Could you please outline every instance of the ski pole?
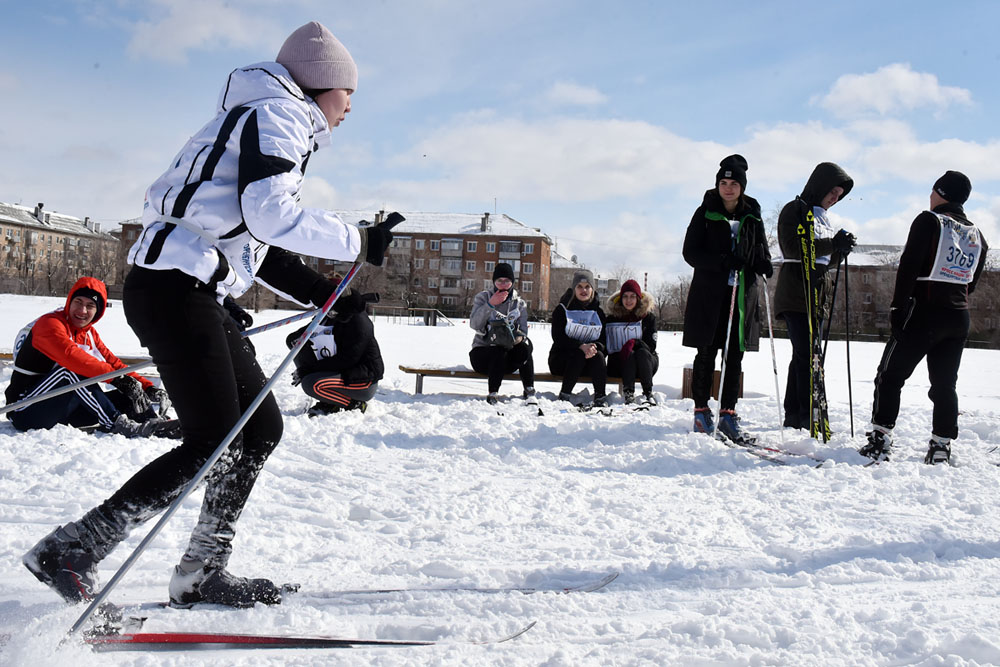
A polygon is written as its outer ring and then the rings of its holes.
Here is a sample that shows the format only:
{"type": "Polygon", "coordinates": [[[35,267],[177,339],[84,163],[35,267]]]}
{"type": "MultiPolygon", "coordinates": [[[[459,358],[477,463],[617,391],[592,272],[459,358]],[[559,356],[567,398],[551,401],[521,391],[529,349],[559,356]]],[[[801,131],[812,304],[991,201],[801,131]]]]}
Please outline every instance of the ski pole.
{"type": "Polygon", "coordinates": [[[317,313],[320,309],[311,309],[286,318],[252,328],[242,332],[242,337],[247,337],[305,319],[317,313]]]}
{"type": "Polygon", "coordinates": [[[851,380],[851,370],[849,344],[850,338],[850,330],[849,319],[850,313],[849,290],[849,269],[847,255],[844,258],[845,296],[845,343],[847,367],[847,375],[849,403],[850,426],[852,439],[854,435],[853,410],[853,402],[851,380]]]}
{"type": "Polygon", "coordinates": [[[841,267],[840,263],[838,263],[833,284],[833,290],[830,307],[830,316],[827,322],[826,329],[824,336],[824,342],[821,360],[821,364],[825,362],[825,358],[831,329],[836,299],[841,267]]]}
{"type": "Polygon", "coordinates": [[[154,361],[150,359],[100,375],[88,378],[84,378],[78,381],[35,396],[23,399],[0,408],[0,415],[23,408],[38,402],[94,384],[134,372],[152,365],[154,361]]]}
{"type": "MultiPolygon", "coordinates": [[[[150,359],[100,375],[82,379],[71,384],[56,388],[44,393],[12,403],[0,408],[0,415],[27,407],[35,403],[55,397],[69,392],[146,368],[155,363],[150,359]]],[[[242,332],[242,337],[247,337],[297,321],[304,319],[317,313],[319,309],[314,309],[242,332]]]]}
{"type": "Polygon", "coordinates": [[[716,438],[717,432],[717,424],[721,416],[721,408],[723,392],[725,385],[725,371],[729,348],[733,320],[736,300],[739,286],[739,271],[735,271],[731,274],[736,278],[732,287],[732,291],[726,335],[725,340],[725,346],[722,355],[718,396],[719,411],[716,419],[712,426],[712,436],[716,438]]]}
{"type": "Polygon", "coordinates": [[[186,498],[203,480],[265,399],[287,367],[312,334],[354,277],[361,266],[362,261],[358,259],[324,305],[319,311],[274,373],[227,435],[220,443],[214,452],[152,528],[105,586],[90,603],[85,611],[69,630],[70,635],[75,634],[110,594],[117,584],[133,565],[141,554],[174,514],[186,498]]]}
{"type": "Polygon", "coordinates": [[[776,397],[777,412],[779,417],[778,421],[780,425],[780,437],[783,449],[785,445],[784,436],[784,426],[782,414],[782,405],[780,393],[778,370],[776,359],[773,328],[767,279],[764,275],[760,275],[763,285],[766,315],[768,322],[768,327],[772,359],[776,397]]]}

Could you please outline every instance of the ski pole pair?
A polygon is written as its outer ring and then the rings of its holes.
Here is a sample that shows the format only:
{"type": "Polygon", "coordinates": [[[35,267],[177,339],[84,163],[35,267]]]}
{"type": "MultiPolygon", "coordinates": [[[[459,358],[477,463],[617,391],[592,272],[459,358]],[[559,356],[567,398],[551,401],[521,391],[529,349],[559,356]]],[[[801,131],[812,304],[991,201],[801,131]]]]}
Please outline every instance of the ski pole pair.
{"type": "Polygon", "coordinates": [[[286,369],[317,328],[354,277],[362,265],[362,260],[358,260],[345,276],[323,307],[318,310],[310,323],[276,370],[227,435],[219,444],[214,452],[185,487],[181,493],[165,511],[159,520],[120,567],[116,573],[90,603],[84,612],[69,630],[68,635],[74,635],[103,603],[115,587],[179,508],[182,503],[203,480],[263,402],[286,369]]]}
{"type": "MultiPolygon", "coordinates": [[[[15,402],[0,408],[0,415],[27,407],[33,404],[101,382],[108,380],[146,368],[153,365],[153,360],[146,360],[100,375],[82,379],[76,382],[56,388],[44,393],[15,402]]],[[[295,315],[242,332],[242,337],[247,337],[301,320],[316,314],[321,309],[313,309],[295,315]]]]}

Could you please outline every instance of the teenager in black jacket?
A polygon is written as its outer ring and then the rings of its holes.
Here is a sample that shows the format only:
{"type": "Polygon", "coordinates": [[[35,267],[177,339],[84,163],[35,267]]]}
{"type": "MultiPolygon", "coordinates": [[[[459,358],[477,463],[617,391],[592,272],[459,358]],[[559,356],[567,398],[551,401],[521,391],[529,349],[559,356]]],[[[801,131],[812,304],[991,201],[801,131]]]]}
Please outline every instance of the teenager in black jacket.
{"type": "Polygon", "coordinates": [[[571,287],[565,292],[552,314],[551,323],[552,344],[548,359],[550,373],[563,377],[559,399],[572,401],[574,388],[580,376],[590,376],[594,390],[593,406],[607,407],[606,388],[607,369],[605,359],[606,353],[604,325],[606,319],[595,290],[592,272],[581,269],[574,274],[571,287]]]}
{"type": "Polygon", "coordinates": [[[713,432],[713,419],[708,404],[713,381],[716,353],[725,347],[734,290],[736,295],[725,373],[721,386],[719,431],[734,442],[749,443],[754,439],[741,429],[736,411],[743,351],[758,349],[760,329],[757,275],[772,276],[773,270],[758,202],[745,194],[747,163],[741,155],[732,155],[724,159],[716,176],[716,188],[706,191],[702,204],[692,217],[684,240],[683,257],[694,271],[686,305],[682,345],[698,349],[693,363],[692,388],[695,410],[693,431],[713,432]]]}
{"type": "Polygon", "coordinates": [[[899,412],[901,389],[919,362],[926,357],[930,384],[929,396],[933,402],[932,433],[924,463],[935,464],[950,461],[951,441],[958,436],[958,398],[956,390],[957,376],[970,326],[968,295],[974,291],[985,264],[988,245],[977,228],[966,216],[962,205],[971,193],[971,181],[961,172],[948,171],[934,184],[930,197],[930,210],[920,213],[913,222],[899,263],[890,313],[891,333],[876,373],[871,431],[861,453],[875,460],[888,460],[892,443],[891,432],[899,412]]]}

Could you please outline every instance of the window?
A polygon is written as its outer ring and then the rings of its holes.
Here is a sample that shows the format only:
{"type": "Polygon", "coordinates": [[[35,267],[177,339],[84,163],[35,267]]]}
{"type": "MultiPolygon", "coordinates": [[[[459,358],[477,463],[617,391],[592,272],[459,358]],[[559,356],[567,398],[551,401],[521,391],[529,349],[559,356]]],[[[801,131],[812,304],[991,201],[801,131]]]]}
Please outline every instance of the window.
{"type": "Polygon", "coordinates": [[[871,304],[873,301],[873,297],[872,293],[868,292],[870,293],[864,293],[863,296],[863,303],[866,304],[871,304]]]}
{"type": "Polygon", "coordinates": [[[476,252],[477,250],[477,242],[475,241],[469,241],[466,245],[467,252],[472,253],[476,252]]]}
{"type": "Polygon", "coordinates": [[[474,272],[476,269],[476,264],[478,264],[474,261],[466,261],[465,271],[474,272]]]}
{"type": "Polygon", "coordinates": [[[871,274],[867,273],[863,273],[862,276],[862,283],[866,285],[872,284],[871,283],[871,274]]]}
{"type": "Polygon", "coordinates": [[[423,269],[424,267],[424,261],[426,261],[422,258],[417,258],[415,259],[414,260],[414,268],[417,269],[423,269]]]}
{"type": "Polygon", "coordinates": [[[395,237],[390,247],[396,248],[407,249],[411,248],[411,237],[395,237]]]}
{"type": "Polygon", "coordinates": [[[441,300],[442,304],[448,306],[455,305],[457,299],[453,296],[444,296],[441,300]]]}
{"type": "Polygon", "coordinates": [[[461,260],[457,259],[445,259],[443,261],[442,268],[445,270],[457,271],[461,271],[461,260]]]}
{"type": "Polygon", "coordinates": [[[532,254],[533,252],[533,243],[526,243],[524,244],[523,253],[526,254],[532,254]]]}
{"type": "Polygon", "coordinates": [[[440,259],[429,259],[429,270],[435,271],[439,270],[440,263],[440,259]]]}
{"type": "Polygon", "coordinates": [[[494,242],[487,242],[486,245],[486,252],[489,253],[495,253],[496,251],[496,243],[494,242]]]}
{"type": "Polygon", "coordinates": [[[492,274],[495,269],[496,262],[488,261],[484,261],[484,270],[488,273],[492,274]]]}
{"type": "Polygon", "coordinates": [[[475,279],[463,279],[462,283],[463,289],[471,290],[475,289],[475,279]]]}
{"type": "Polygon", "coordinates": [[[500,243],[500,253],[506,253],[519,254],[521,249],[521,245],[519,241],[504,241],[500,243]]]}
{"type": "Polygon", "coordinates": [[[436,251],[440,250],[440,241],[436,240],[431,240],[430,243],[430,250],[435,251],[436,251]]]}
{"type": "Polygon", "coordinates": [[[483,282],[483,289],[486,290],[490,289],[493,285],[492,280],[488,279],[484,279],[483,282]]]}
{"type": "Polygon", "coordinates": [[[423,239],[416,239],[415,242],[415,248],[418,250],[423,250],[425,247],[425,240],[423,239]]]}
{"type": "Polygon", "coordinates": [[[427,297],[427,301],[429,305],[436,305],[437,303],[438,297],[435,295],[431,295],[427,297]]]}
{"type": "Polygon", "coordinates": [[[524,281],[521,283],[522,291],[525,293],[531,293],[533,288],[533,281],[524,281]]]}
{"type": "Polygon", "coordinates": [[[459,282],[457,278],[442,278],[441,287],[448,289],[455,289],[459,287],[459,282]]]}
{"type": "Polygon", "coordinates": [[[419,277],[415,277],[413,280],[413,287],[419,288],[421,285],[421,281],[419,277]]]}
{"type": "Polygon", "coordinates": [[[438,287],[438,279],[435,277],[429,277],[427,286],[431,289],[437,289],[438,287]]]}
{"type": "Polygon", "coordinates": [[[533,263],[525,263],[522,265],[523,273],[526,274],[533,274],[533,263]]]}
{"type": "Polygon", "coordinates": [[[445,240],[441,242],[441,249],[446,251],[457,252],[461,253],[462,244],[462,240],[451,239],[449,240],[445,240]]]}

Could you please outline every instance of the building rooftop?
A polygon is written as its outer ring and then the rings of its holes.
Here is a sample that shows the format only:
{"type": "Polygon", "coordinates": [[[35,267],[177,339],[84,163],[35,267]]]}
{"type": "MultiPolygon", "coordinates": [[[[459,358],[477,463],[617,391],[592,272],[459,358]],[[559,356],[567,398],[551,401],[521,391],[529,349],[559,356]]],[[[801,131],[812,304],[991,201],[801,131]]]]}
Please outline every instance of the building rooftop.
{"type": "Polygon", "coordinates": [[[92,221],[42,209],[42,221],[35,216],[38,208],[0,202],[0,224],[18,224],[33,228],[39,231],[48,231],[56,233],[71,234],[79,236],[91,236],[106,239],[109,235],[100,231],[100,224],[92,221]]]}
{"type": "MultiPolygon", "coordinates": [[[[399,235],[422,233],[448,235],[477,235],[507,237],[536,237],[542,239],[549,239],[546,234],[504,214],[489,214],[487,230],[482,231],[482,219],[485,214],[447,213],[399,212],[407,219],[395,228],[392,233],[399,235]]],[[[341,210],[336,212],[345,222],[356,223],[363,219],[371,221],[373,217],[372,211],[341,210]]]]}

